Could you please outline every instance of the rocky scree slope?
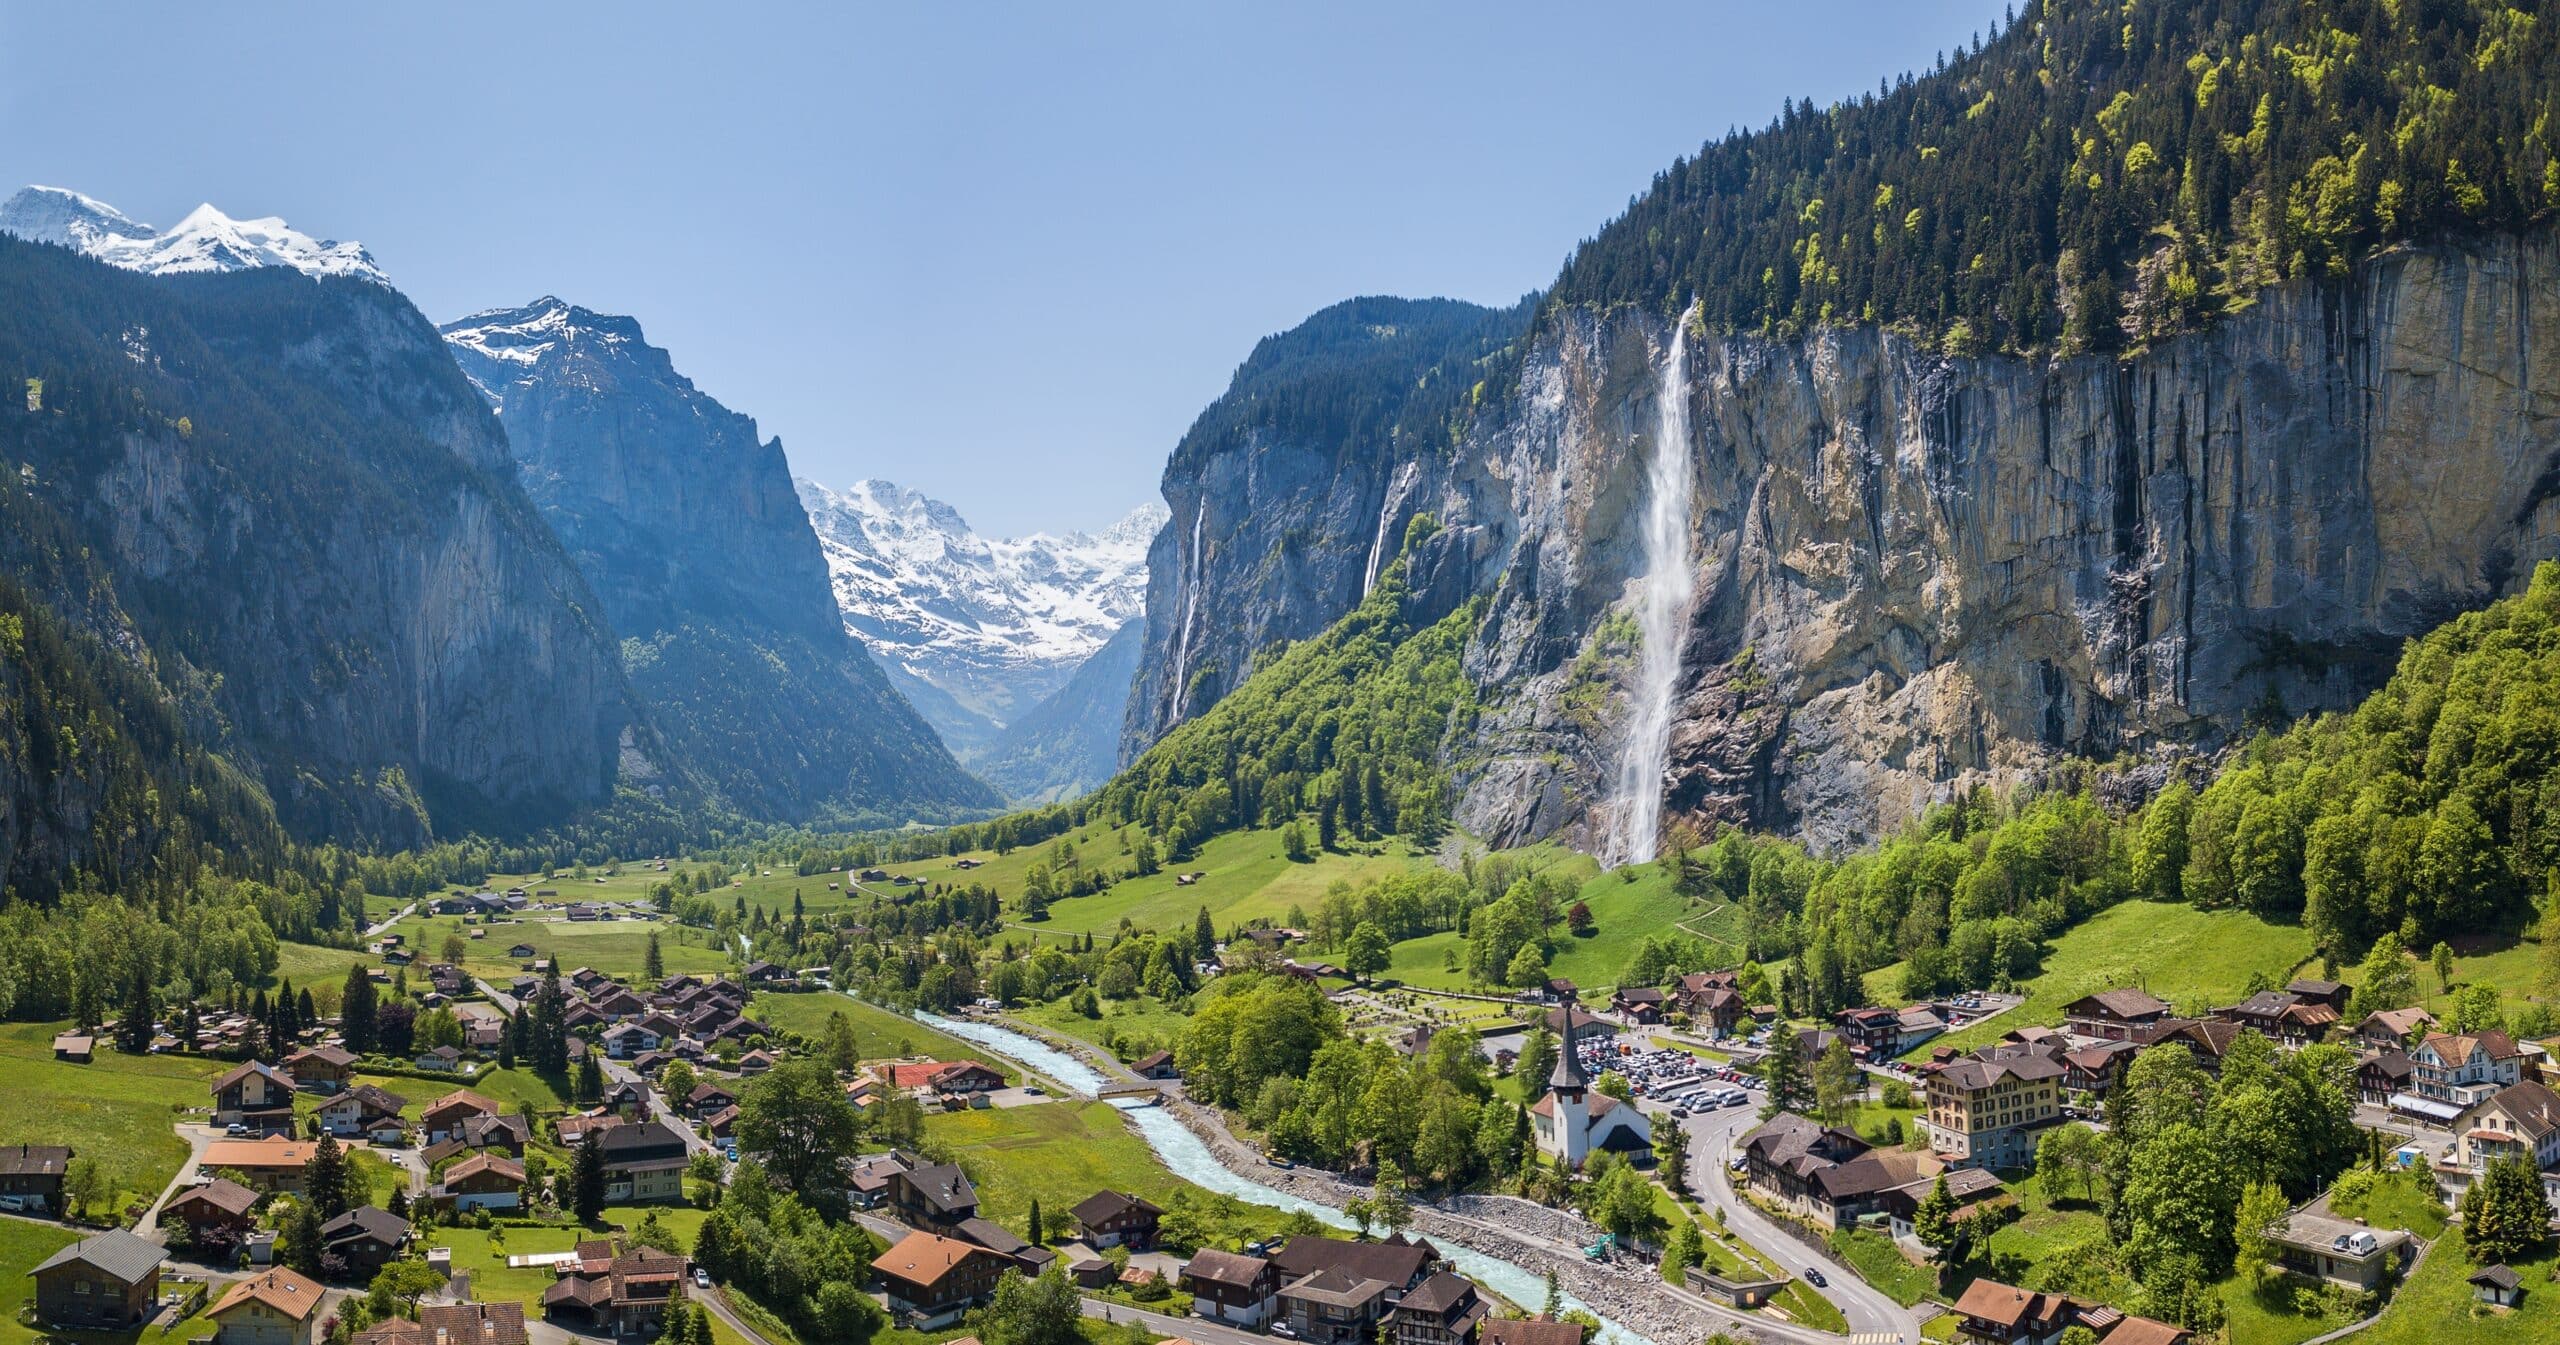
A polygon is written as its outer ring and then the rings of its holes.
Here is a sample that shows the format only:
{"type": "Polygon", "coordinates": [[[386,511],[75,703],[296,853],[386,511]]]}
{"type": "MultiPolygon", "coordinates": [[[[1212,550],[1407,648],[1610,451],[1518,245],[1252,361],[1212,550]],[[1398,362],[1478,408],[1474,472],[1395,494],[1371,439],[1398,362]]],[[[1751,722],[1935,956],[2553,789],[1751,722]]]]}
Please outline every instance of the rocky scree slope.
{"type": "MultiPolygon", "coordinates": [[[[1167,518],[1162,505],[1149,502],[1101,532],[1000,539],[981,536],[950,505],[886,481],[870,480],[839,491],[803,479],[798,488],[820,540],[846,628],[884,662],[892,679],[965,762],[984,768],[1011,726],[1064,689],[1096,652],[1142,611],[1148,548],[1167,518]]],[[[1011,797],[1024,798],[1067,782],[1063,776],[1021,791],[998,783],[1011,797]]],[[[1115,735],[1125,683],[1107,710],[1115,735]]],[[[1075,703],[1089,708],[1099,704],[1087,691],[1075,703]]],[[[1051,714],[1051,731],[1070,731],[1051,714]]]]}
{"type": "Polygon", "coordinates": [[[843,628],[816,536],[793,488],[782,444],[698,389],[629,317],[601,314],[547,297],[527,306],[473,315],[440,328],[456,360],[497,413],[523,486],[596,593],[623,646],[630,681],[673,747],[726,802],[763,820],[873,824],[946,817],[996,805],[996,796],[967,774],[843,628]]]}
{"type": "Polygon", "coordinates": [[[30,594],[160,687],[189,737],[258,781],[293,834],[395,848],[470,829],[516,834],[610,799],[618,779],[647,787],[666,778],[655,742],[634,709],[596,600],[515,483],[503,436],[424,318],[388,286],[272,268],[154,278],[100,265],[64,249],[0,237],[0,363],[13,395],[0,413],[0,454],[15,477],[0,561],[30,594]]]}
{"type": "MultiPolygon", "coordinates": [[[[1798,341],[1695,333],[1687,344],[1693,560],[1697,574],[1672,733],[1670,811],[1798,831],[1823,848],[1849,847],[1971,786],[2027,780],[2060,756],[2216,749],[2265,719],[2348,705],[2380,682],[2403,640],[2514,588],[2560,544],[2560,241],[2544,227],[2524,234],[2391,249],[2336,279],[2279,285],[2241,313],[2131,356],[1955,358],[1875,327],[1824,328],[1798,341]]],[[[1446,525],[1413,559],[1417,593],[1492,599],[1466,660],[1485,707],[1458,758],[1459,823],[1498,845],[1557,835],[1588,844],[1604,821],[1634,653],[1623,611],[1645,566],[1635,540],[1669,321],[1625,306],[1564,311],[1543,324],[1509,396],[1450,446],[1420,444],[1323,463],[1267,434],[1236,434],[1175,457],[1165,482],[1175,521],[1157,545],[1133,739],[1166,722],[1157,669],[1235,665],[1268,640],[1315,630],[1357,601],[1372,538],[1425,511],[1446,525]],[[1182,610],[1219,612],[1183,637],[1182,610]]]]}

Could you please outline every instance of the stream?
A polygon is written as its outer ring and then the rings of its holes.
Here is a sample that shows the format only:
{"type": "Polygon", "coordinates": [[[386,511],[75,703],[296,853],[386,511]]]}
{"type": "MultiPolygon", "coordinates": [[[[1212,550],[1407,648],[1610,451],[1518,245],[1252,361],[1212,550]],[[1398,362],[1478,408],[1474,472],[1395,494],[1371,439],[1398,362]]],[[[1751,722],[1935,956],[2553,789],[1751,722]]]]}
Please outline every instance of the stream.
{"type": "MultiPolygon", "coordinates": [[[[1207,1144],[1161,1107],[1115,1103],[1168,1169],[1178,1177],[1204,1189],[1251,1203],[1290,1212],[1303,1211],[1331,1226],[1348,1230],[1356,1225],[1338,1209],[1275,1189],[1234,1172],[1216,1159],[1207,1144]]],[[[913,1016],[927,1026],[988,1049],[1048,1078],[1081,1097],[1094,1098],[1106,1084],[1102,1076],[1080,1059],[1025,1034],[975,1020],[955,1020],[920,1011],[913,1016]]],[[[1543,1302],[1546,1290],[1545,1276],[1439,1237],[1433,1240],[1457,1271],[1508,1301],[1526,1307],[1543,1302]]],[[[1602,1316],[1603,1327],[1596,1338],[1600,1345],[1653,1345],[1647,1338],[1602,1316]]],[[[1568,1292],[1562,1296],[1566,1308],[1597,1312],[1568,1292]]]]}

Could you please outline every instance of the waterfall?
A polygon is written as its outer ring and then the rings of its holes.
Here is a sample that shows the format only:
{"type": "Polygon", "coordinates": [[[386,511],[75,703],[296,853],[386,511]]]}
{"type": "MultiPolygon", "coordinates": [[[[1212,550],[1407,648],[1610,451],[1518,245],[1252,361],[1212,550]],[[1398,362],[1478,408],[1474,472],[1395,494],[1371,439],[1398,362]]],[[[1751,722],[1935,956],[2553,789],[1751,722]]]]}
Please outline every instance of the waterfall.
{"type": "Polygon", "coordinates": [[[1167,726],[1181,721],[1185,705],[1186,687],[1203,567],[1203,547],[1206,507],[1205,493],[1195,513],[1186,573],[1183,614],[1176,633],[1174,662],[1167,726]]]}
{"type": "Polygon", "coordinates": [[[1382,503],[1371,550],[1366,565],[1362,595],[1364,599],[1373,592],[1385,556],[1384,545],[1394,514],[1400,508],[1418,473],[1419,461],[1408,461],[1399,467],[1391,480],[1382,503]]]}
{"type": "Polygon", "coordinates": [[[1689,611],[1695,594],[1695,573],[1690,551],[1691,472],[1688,457],[1688,384],[1685,363],[1686,313],[1677,321],[1657,392],[1657,418],[1646,475],[1647,498],[1643,522],[1644,577],[1634,610],[1640,635],[1638,672],[1620,764],[1610,858],[1613,863],[1643,863],[1656,858],[1667,777],[1670,726],[1689,611]]]}

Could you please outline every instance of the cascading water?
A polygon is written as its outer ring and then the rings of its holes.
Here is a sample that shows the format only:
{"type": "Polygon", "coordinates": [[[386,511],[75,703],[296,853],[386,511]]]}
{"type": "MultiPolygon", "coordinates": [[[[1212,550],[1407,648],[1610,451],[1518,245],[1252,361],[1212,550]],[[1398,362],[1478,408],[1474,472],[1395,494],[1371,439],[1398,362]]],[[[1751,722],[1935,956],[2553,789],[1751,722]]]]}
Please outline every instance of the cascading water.
{"type": "Polygon", "coordinates": [[[1172,684],[1170,690],[1168,723],[1178,723],[1183,717],[1187,692],[1186,685],[1203,568],[1203,545],[1206,509],[1205,494],[1196,510],[1186,571],[1184,612],[1176,634],[1172,684]]]}
{"type": "Polygon", "coordinates": [[[1409,461],[1398,468],[1390,483],[1383,500],[1365,571],[1362,595],[1364,599],[1373,592],[1386,554],[1384,548],[1388,528],[1396,511],[1400,508],[1419,471],[1419,463],[1409,461]]]}
{"type": "Polygon", "coordinates": [[[1691,474],[1688,449],[1688,384],[1685,363],[1686,313],[1676,324],[1657,392],[1657,421],[1647,469],[1647,497],[1642,536],[1646,569],[1634,612],[1639,630],[1638,673],[1620,764],[1610,859],[1617,864],[1648,862],[1657,856],[1668,766],[1670,724],[1689,612],[1695,593],[1695,572],[1690,550],[1691,474]]]}

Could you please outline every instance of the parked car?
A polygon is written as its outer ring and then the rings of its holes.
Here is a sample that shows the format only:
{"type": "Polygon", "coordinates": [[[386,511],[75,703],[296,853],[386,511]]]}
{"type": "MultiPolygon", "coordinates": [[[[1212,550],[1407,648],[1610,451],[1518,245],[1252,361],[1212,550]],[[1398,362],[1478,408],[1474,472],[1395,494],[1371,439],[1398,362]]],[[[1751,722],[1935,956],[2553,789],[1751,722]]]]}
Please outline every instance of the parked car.
{"type": "Polygon", "coordinates": [[[1827,1286],[1827,1280],[1818,1268],[1808,1267],[1805,1273],[1805,1278],[1809,1283],[1818,1288],[1827,1286]]]}
{"type": "Polygon", "coordinates": [[[707,1291],[712,1287],[710,1278],[706,1269],[696,1266],[691,1273],[696,1288],[707,1291]]]}

